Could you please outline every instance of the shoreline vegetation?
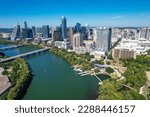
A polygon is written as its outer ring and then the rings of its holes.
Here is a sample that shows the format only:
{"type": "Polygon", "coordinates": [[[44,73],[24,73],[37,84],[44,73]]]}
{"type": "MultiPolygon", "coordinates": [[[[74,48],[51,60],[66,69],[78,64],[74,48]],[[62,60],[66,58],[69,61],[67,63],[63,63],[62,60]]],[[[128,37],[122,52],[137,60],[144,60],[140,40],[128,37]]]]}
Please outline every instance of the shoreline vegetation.
{"type": "Polygon", "coordinates": [[[94,66],[94,65],[91,61],[91,56],[92,58],[94,57],[88,54],[88,53],[84,55],[80,55],[75,53],[76,52],[69,52],[63,49],[59,49],[56,47],[52,47],[50,50],[50,52],[56,55],[57,56],[61,57],[68,63],[72,66],[77,67],[79,67],[81,70],[86,71],[91,70],[94,66]]]}
{"type": "Polygon", "coordinates": [[[26,91],[31,82],[32,78],[31,70],[29,66],[24,59],[18,58],[16,60],[12,62],[4,63],[1,65],[5,70],[4,74],[8,76],[12,85],[10,89],[0,97],[0,99],[13,100],[17,100],[22,99],[25,94],[26,91]]]}
{"type": "Polygon", "coordinates": [[[23,45],[27,47],[31,47],[40,49],[45,48],[41,45],[36,44],[21,42],[23,41],[15,41],[5,40],[1,40],[0,38],[0,44],[4,44],[13,45],[23,45]]]}
{"type": "MultiPolygon", "coordinates": [[[[150,88],[146,74],[146,71],[150,71],[150,56],[144,55],[139,55],[136,60],[129,59],[131,60],[120,60],[123,64],[123,66],[127,67],[127,70],[121,75],[125,77],[122,79],[113,79],[112,77],[111,79],[111,75],[107,74],[110,78],[108,79],[103,80],[103,85],[99,85],[98,95],[98,99],[103,100],[142,100],[149,99],[150,92],[149,90],[150,88]],[[140,91],[143,90],[144,88],[144,91],[140,91]]],[[[93,69],[95,64],[92,60],[94,57],[87,53],[83,55],[76,54],[75,52],[68,52],[68,51],[63,49],[59,49],[56,47],[52,46],[50,50],[51,53],[57,56],[61,57],[68,63],[75,68],[76,68],[83,71],[83,73],[92,74],[99,73],[95,75],[102,74],[100,70],[96,69],[93,69]]],[[[16,98],[12,98],[15,97],[12,92],[18,89],[15,88],[11,90],[11,91],[7,97],[9,99],[19,99],[18,97],[16,98]]],[[[101,59],[100,61],[96,61],[96,62],[103,63],[103,62],[101,59]]],[[[38,46],[39,48],[39,44],[34,46],[38,46]]],[[[15,86],[18,87],[20,86],[15,86]]]]}
{"type": "MultiPolygon", "coordinates": [[[[131,70],[131,66],[134,67],[132,66],[138,67],[135,65],[133,65],[129,66],[128,64],[127,69],[123,75],[125,76],[125,78],[121,80],[111,78],[103,80],[103,85],[99,85],[99,94],[98,99],[103,100],[144,100],[146,99],[143,95],[139,94],[139,89],[145,84],[147,80],[145,75],[145,71],[142,70],[143,69],[137,68],[140,72],[141,70],[143,71],[139,73],[143,73],[143,77],[142,77],[137,80],[136,74],[138,73],[134,71],[135,73],[135,79],[133,76],[133,82],[129,80],[129,76],[125,74],[128,74],[131,70]],[[136,88],[131,85],[128,84],[130,83],[134,83],[135,85],[139,85],[139,88],[138,86],[136,91],[135,89],[136,88]],[[139,83],[142,79],[143,82],[141,83],[139,83]],[[135,83],[137,82],[138,80],[138,83],[135,83]]],[[[95,64],[91,62],[91,58],[86,55],[80,55],[76,54],[73,52],[67,52],[66,50],[62,49],[58,49],[57,47],[53,47],[51,50],[52,53],[56,55],[65,59],[71,66],[76,66],[74,67],[80,68],[78,69],[84,71],[88,71],[92,69],[93,69],[94,65],[95,64]]]]}

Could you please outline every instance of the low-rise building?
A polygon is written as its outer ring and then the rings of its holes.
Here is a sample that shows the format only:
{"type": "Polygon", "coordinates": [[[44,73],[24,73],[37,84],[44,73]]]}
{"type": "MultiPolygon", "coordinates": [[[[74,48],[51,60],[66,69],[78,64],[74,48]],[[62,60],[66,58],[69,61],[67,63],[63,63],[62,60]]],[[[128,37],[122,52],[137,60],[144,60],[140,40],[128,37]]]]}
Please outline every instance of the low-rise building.
{"type": "Polygon", "coordinates": [[[59,48],[65,49],[69,49],[71,46],[70,47],[70,42],[62,41],[55,41],[55,46],[59,48]]]}
{"type": "Polygon", "coordinates": [[[91,48],[87,48],[84,46],[80,46],[78,47],[74,47],[74,51],[78,54],[84,54],[88,52],[89,53],[90,53],[94,50],[91,48]]]}
{"type": "Polygon", "coordinates": [[[105,51],[100,49],[95,49],[92,53],[93,56],[94,54],[95,59],[100,59],[104,57],[105,55],[105,51]]]}
{"type": "Polygon", "coordinates": [[[120,43],[116,48],[119,48],[131,50],[135,51],[138,55],[145,54],[147,50],[150,50],[150,41],[147,40],[142,38],[136,40],[128,39],[124,39],[126,38],[122,39],[120,43]]]}
{"type": "Polygon", "coordinates": [[[116,48],[112,50],[112,55],[113,59],[130,59],[131,58],[136,59],[136,54],[137,56],[136,51],[129,49],[120,48],[116,48]]]}

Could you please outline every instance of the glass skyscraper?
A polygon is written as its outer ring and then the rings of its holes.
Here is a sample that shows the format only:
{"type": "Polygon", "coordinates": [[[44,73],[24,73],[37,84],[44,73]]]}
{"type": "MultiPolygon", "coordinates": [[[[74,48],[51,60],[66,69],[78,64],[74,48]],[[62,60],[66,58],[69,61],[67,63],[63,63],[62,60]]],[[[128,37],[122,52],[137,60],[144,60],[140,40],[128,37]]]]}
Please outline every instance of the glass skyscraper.
{"type": "Polygon", "coordinates": [[[24,21],[24,28],[27,29],[28,28],[27,23],[28,22],[24,21]]]}
{"type": "Polygon", "coordinates": [[[111,28],[104,28],[106,27],[102,28],[103,27],[96,29],[95,28],[94,35],[94,39],[96,46],[95,44],[97,50],[98,49],[102,49],[104,51],[109,51],[111,47],[111,32],[112,34],[111,28]]]}
{"type": "Polygon", "coordinates": [[[37,35],[36,27],[34,26],[32,26],[32,29],[33,37],[34,39],[37,35]]]}
{"type": "Polygon", "coordinates": [[[50,34],[50,30],[48,25],[43,25],[42,28],[43,37],[47,38],[51,37],[49,36],[50,34]]]}
{"type": "Polygon", "coordinates": [[[66,37],[67,39],[67,21],[65,17],[63,15],[61,21],[62,34],[62,39],[63,41],[66,37]]]}
{"type": "Polygon", "coordinates": [[[80,23],[76,23],[75,28],[75,32],[81,32],[81,24],[80,23]]]}
{"type": "Polygon", "coordinates": [[[20,38],[21,34],[21,28],[19,24],[18,23],[17,27],[14,28],[11,36],[11,40],[17,40],[15,39],[20,38]]]}

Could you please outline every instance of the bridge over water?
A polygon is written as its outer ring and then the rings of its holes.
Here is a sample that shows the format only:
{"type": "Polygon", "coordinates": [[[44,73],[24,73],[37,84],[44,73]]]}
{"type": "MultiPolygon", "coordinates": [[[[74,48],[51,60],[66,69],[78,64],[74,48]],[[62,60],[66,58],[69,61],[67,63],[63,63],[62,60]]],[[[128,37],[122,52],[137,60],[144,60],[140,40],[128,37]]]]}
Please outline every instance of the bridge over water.
{"type": "Polygon", "coordinates": [[[4,47],[0,48],[1,51],[3,51],[16,48],[23,47],[25,45],[16,45],[12,46],[4,47]]]}
{"type": "Polygon", "coordinates": [[[41,49],[30,52],[18,55],[7,58],[3,59],[0,60],[0,63],[8,62],[14,60],[19,57],[23,57],[21,58],[31,56],[44,52],[45,52],[51,49],[49,48],[44,48],[46,49],[41,49]]]}

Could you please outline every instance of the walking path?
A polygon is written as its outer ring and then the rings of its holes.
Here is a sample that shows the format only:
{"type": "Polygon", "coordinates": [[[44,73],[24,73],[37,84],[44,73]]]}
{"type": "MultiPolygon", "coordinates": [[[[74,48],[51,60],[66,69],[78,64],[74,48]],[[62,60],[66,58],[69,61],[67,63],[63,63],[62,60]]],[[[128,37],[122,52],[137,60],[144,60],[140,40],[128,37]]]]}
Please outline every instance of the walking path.
{"type": "Polygon", "coordinates": [[[150,71],[147,71],[146,73],[149,83],[150,81],[150,71]]]}

